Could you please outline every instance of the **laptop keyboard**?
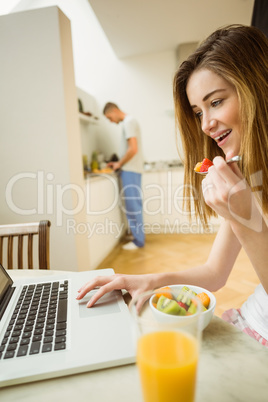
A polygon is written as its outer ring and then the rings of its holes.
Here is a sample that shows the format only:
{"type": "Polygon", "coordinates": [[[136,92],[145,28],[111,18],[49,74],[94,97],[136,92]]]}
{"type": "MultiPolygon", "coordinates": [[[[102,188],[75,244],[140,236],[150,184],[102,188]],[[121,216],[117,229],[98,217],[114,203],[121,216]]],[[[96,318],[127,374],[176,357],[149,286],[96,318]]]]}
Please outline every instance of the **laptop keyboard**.
{"type": "Polygon", "coordinates": [[[61,282],[53,282],[38,284],[24,286],[0,346],[0,359],[7,359],[61,350],[66,349],[67,311],[68,287],[68,280],[61,282]]]}

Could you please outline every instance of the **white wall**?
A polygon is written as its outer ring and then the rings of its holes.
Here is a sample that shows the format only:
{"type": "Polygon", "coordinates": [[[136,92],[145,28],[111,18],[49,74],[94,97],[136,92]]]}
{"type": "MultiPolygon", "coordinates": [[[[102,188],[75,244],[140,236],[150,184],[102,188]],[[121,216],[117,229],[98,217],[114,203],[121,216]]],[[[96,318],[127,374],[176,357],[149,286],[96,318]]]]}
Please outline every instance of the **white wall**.
{"type": "Polygon", "coordinates": [[[76,90],[74,78],[70,22],[56,7],[50,7],[43,10],[21,12],[0,17],[1,74],[0,79],[1,94],[0,101],[1,116],[0,123],[1,174],[0,179],[0,223],[30,222],[45,219],[51,220],[51,267],[58,269],[82,270],[89,268],[88,255],[88,242],[86,236],[77,236],[67,231],[67,221],[69,217],[79,221],[85,221],[85,212],[76,208],[78,202],[76,189],[84,190],[84,183],[82,166],[80,133],[77,112],[76,90]]]}
{"type": "MultiPolygon", "coordinates": [[[[76,85],[96,98],[99,108],[99,113],[101,117],[103,105],[108,101],[114,101],[126,112],[134,115],[139,120],[143,135],[143,148],[145,160],[149,161],[162,160],[169,160],[178,158],[175,141],[174,119],[167,113],[173,108],[172,89],[172,81],[175,68],[175,52],[171,51],[149,54],[119,61],[114,54],[87,0],[23,0],[12,11],[16,11],[31,8],[45,7],[57,4],[71,21],[76,85]]],[[[117,150],[117,140],[118,128],[108,122],[102,117],[100,121],[98,137],[98,148],[108,156],[117,150]]]]}
{"type": "MultiPolygon", "coordinates": [[[[88,162],[89,163],[91,159],[92,154],[92,150],[98,150],[99,146],[98,145],[98,139],[99,121],[87,122],[80,118],[80,132],[81,140],[82,154],[87,156],[88,162]]],[[[77,97],[82,103],[83,111],[88,112],[90,111],[93,116],[97,116],[99,108],[94,97],[81,89],[77,87],[76,90],[77,97]]]]}

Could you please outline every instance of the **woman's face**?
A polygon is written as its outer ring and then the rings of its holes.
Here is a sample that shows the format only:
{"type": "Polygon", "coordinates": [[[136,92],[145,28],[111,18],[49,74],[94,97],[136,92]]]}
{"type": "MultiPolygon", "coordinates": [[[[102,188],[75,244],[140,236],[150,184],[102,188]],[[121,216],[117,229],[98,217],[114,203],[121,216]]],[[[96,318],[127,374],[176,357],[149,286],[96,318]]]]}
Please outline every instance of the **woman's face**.
{"type": "Polygon", "coordinates": [[[239,154],[241,139],[241,127],[238,97],[235,88],[224,79],[208,69],[203,69],[194,72],[190,77],[186,89],[187,96],[194,113],[200,121],[201,127],[204,133],[212,138],[223,151],[226,154],[231,152],[235,155],[239,154]]]}

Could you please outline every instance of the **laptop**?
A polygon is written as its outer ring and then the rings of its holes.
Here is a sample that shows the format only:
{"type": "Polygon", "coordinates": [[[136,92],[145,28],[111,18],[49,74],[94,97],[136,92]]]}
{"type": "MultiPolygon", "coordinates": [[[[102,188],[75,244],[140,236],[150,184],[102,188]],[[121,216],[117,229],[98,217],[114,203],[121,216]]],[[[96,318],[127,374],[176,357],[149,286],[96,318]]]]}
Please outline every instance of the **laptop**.
{"type": "Polygon", "coordinates": [[[113,269],[107,269],[83,272],[73,272],[13,282],[8,273],[0,263],[0,387],[46,379],[127,364],[135,362],[135,346],[132,321],[128,307],[123,298],[121,291],[114,291],[104,296],[91,308],[86,307],[88,300],[96,290],[91,291],[81,302],[76,300],[77,292],[80,287],[88,281],[98,275],[114,275],[113,269]]]}

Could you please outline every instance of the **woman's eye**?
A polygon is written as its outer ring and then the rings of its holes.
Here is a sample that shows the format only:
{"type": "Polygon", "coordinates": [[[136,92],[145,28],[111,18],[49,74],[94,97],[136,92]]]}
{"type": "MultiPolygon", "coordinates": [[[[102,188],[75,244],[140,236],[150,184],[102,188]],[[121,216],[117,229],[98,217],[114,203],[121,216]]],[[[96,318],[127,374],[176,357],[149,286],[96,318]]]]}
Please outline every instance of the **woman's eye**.
{"type": "Polygon", "coordinates": [[[200,111],[195,113],[196,117],[200,119],[202,117],[203,113],[200,111]]]}
{"type": "Polygon", "coordinates": [[[220,100],[216,100],[211,102],[212,107],[215,107],[221,104],[222,100],[221,98],[220,100]]]}

